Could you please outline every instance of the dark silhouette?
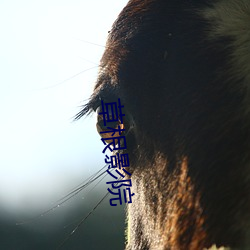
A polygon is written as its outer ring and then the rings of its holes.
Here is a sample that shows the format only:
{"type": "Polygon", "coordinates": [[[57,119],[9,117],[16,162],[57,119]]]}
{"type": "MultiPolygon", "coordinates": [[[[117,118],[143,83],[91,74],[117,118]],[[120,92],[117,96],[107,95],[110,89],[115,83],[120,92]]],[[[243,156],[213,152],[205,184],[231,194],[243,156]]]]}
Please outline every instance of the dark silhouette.
{"type": "Polygon", "coordinates": [[[218,247],[229,247],[233,249],[250,249],[249,225],[250,219],[249,135],[250,77],[250,1],[244,0],[131,0],[118,16],[109,34],[105,52],[101,60],[100,73],[94,92],[90,100],[76,118],[96,110],[100,105],[101,99],[107,102],[116,101],[120,98],[125,107],[125,120],[124,125],[126,130],[127,148],[131,163],[129,170],[132,175],[132,190],[135,194],[132,204],[128,204],[128,235],[127,250],[155,250],[168,249],[179,250],[211,248],[214,244],[218,247]]]}

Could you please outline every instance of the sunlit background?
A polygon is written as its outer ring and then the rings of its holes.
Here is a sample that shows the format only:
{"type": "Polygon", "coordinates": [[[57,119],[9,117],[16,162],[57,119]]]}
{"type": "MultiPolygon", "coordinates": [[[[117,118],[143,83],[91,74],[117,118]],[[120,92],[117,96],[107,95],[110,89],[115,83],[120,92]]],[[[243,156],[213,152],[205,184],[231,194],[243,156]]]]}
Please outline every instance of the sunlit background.
{"type": "MultiPolygon", "coordinates": [[[[95,116],[74,122],[73,117],[91,94],[97,75],[99,61],[103,52],[108,32],[114,20],[128,0],[90,0],[42,0],[0,0],[0,111],[1,115],[0,144],[0,249],[7,250],[54,249],[64,240],[74,227],[95,205],[103,196],[107,187],[104,180],[99,186],[90,189],[72,198],[60,207],[36,220],[17,226],[16,222],[31,218],[44,211],[69,191],[89,176],[104,166],[103,146],[95,129],[95,116]]],[[[123,231],[124,227],[123,216],[124,207],[110,207],[108,199],[95,212],[65,244],[61,249],[122,249],[124,240],[123,231]]]]}

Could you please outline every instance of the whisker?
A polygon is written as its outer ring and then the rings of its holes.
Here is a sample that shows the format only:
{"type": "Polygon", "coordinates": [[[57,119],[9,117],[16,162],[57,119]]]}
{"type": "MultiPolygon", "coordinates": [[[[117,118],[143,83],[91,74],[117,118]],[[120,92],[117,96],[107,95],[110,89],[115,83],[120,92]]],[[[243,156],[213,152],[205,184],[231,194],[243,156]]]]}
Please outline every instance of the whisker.
{"type": "MultiPolygon", "coordinates": [[[[71,237],[81,226],[86,220],[96,209],[109,195],[111,193],[107,192],[99,201],[87,215],[81,219],[81,220],[75,227],[71,232],[59,245],[56,249],[57,250],[61,249],[65,244],[71,237]]],[[[121,177],[117,179],[119,180],[123,179],[121,178],[121,177]]],[[[119,185],[117,184],[119,183],[115,184],[115,186],[119,185]]],[[[111,188],[111,192],[113,189],[114,188],[111,188]]]]}
{"type": "Polygon", "coordinates": [[[96,173],[89,177],[80,184],[78,185],[73,189],[65,196],[58,200],[57,202],[60,202],[70,196],[70,198],[74,196],[79,193],[81,190],[85,188],[93,182],[103,175],[106,171],[105,171],[100,174],[99,174],[103,169],[107,167],[108,164],[106,164],[106,165],[96,172],[96,173]],[[73,196],[71,196],[72,194],[73,196]],[[85,183],[86,182],[88,183],[85,183]]]}
{"type": "Polygon", "coordinates": [[[91,42],[90,42],[86,40],[80,39],[76,39],[76,40],[89,44],[100,47],[105,48],[106,48],[106,46],[98,44],[91,42]]]}
{"type": "Polygon", "coordinates": [[[81,41],[81,42],[89,44],[100,47],[107,49],[105,50],[115,51],[118,55],[121,54],[121,51],[115,47],[113,46],[109,46],[107,43],[104,47],[104,45],[97,44],[92,42],[86,41],[88,40],[76,39],[77,40],[81,41]]]}
{"type": "Polygon", "coordinates": [[[35,89],[32,91],[38,91],[50,89],[54,88],[68,81],[73,79],[78,76],[90,70],[95,69],[99,67],[100,66],[96,64],[96,66],[86,69],[78,73],[77,73],[74,75],[56,84],[49,86],[41,88],[35,89]]]}
{"type": "Polygon", "coordinates": [[[29,220],[28,220],[21,222],[17,222],[16,225],[21,225],[29,223],[34,221],[44,216],[50,212],[53,211],[69,200],[75,196],[85,188],[87,187],[96,180],[106,173],[106,170],[102,172],[101,172],[105,167],[106,169],[107,163],[106,165],[96,172],[96,173],[89,177],[80,184],[78,185],[71,191],[66,195],[61,198],[55,202],[56,204],[44,212],[40,214],[29,220]]]}
{"type": "Polygon", "coordinates": [[[83,218],[71,232],[60,244],[56,249],[61,249],[64,245],[70,238],[79,228],[84,222],[95,210],[102,202],[107,196],[108,198],[109,192],[107,192],[104,197],[99,200],[99,201],[87,215],[83,218]]]}
{"type": "MultiPolygon", "coordinates": [[[[101,174],[87,182],[88,183],[84,184],[81,186],[77,188],[64,197],[60,199],[62,201],[58,204],[61,205],[67,201],[75,196],[85,188],[88,186],[103,175],[103,173],[104,175],[106,171],[102,172],[101,174]]],[[[53,208],[52,209],[53,211],[53,208]]]]}
{"type": "MultiPolygon", "coordinates": [[[[101,182],[108,174],[108,173],[102,177],[90,190],[85,194],[87,194],[94,190],[94,188],[96,188],[101,182]]],[[[113,172],[113,168],[112,170],[109,172],[113,172]]],[[[106,164],[105,167],[107,166],[106,164]]]]}
{"type": "Polygon", "coordinates": [[[78,57],[81,59],[85,61],[95,65],[98,66],[100,65],[97,63],[82,57],[78,57]]]}
{"type": "MultiPolygon", "coordinates": [[[[101,182],[108,174],[108,173],[100,179],[93,187],[93,188],[90,189],[86,194],[86,195],[92,191],[93,191],[93,189],[97,187],[101,182]]],[[[79,221],[79,217],[78,219],[73,222],[72,222],[66,226],[64,226],[64,229],[74,224],[79,221]]],[[[111,173],[113,170],[112,168],[111,173]]]]}

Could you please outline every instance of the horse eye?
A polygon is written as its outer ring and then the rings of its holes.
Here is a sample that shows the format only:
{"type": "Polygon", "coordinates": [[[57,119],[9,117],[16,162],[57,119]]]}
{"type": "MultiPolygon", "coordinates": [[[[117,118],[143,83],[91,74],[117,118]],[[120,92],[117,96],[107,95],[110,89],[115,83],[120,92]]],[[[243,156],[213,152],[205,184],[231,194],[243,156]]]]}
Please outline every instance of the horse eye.
{"type": "MultiPolygon", "coordinates": [[[[98,132],[102,138],[107,138],[118,137],[120,136],[122,131],[124,131],[125,126],[124,126],[118,118],[118,121],[110,121],[107,123],[106,121],[106,125],[105,127],[104,120],[104,115],[100,115],[99,113],[101,112],[101,108],[100,107],[96,109],[97,116],[97,120],[96,127],[98,132]]],[[[108,114],[111,119],[112,115],[113,114],[108,114]]],[[[106,118],[108,117],[105,114],[106,118]]],[[[108,112],[110,112],[109,110],[108,112]]]]}

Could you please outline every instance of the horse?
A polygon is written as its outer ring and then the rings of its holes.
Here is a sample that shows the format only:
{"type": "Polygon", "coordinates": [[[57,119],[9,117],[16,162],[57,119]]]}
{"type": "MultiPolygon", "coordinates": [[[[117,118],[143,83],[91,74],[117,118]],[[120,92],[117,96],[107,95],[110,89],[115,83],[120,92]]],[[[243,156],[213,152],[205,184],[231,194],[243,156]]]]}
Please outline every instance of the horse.
{"type": "MultiPolygon", "coordinates": [[[[119,98],[124,106],[124,115],[123,123],[119,120],[115,126],[122,125],[125,129],[127,148],[119,151],[129,155],[130,165],[128,169],[132,176],[125,176],[132,181],[133,201],[127,205],[127,235],[126,250],[155,250],[250,249],[250,147],[249,142],[250,108],[250,1],[244,0],[130,0],[118,16],[109,33],[104,53],[101,59],[98,78],[93,93],[88,102],[77,115],[77,119],[90,113],[98,111],[102,102],[115,102],[119,98]]],[[[98,131],[104,131],[98,118],[98,131]]]]}

